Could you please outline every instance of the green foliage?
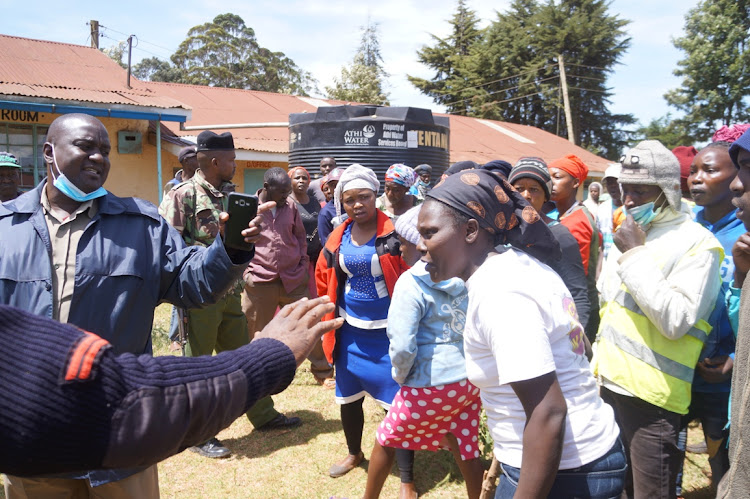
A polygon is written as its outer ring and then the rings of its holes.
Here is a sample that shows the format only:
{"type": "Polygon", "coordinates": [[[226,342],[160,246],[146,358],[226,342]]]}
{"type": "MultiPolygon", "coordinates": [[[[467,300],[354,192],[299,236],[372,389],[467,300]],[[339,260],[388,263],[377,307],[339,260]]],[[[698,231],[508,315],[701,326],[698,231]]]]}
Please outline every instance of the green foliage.
{"type": "Polygon", "coordinates": [[[317,83],[308,72],[301,69],[282,52],[274,52],[259,45],[253,29],[245,25],[241,17],[230,13],[217,16],[210,22],[191,28],[188,32],[187,37],[171,57],[171,63],[154,57],[142,60],[132,71],[138,78],[148,80],[266,91],[299,95],[304,95],[317,90],[317,83]]]}
{"type": "Polygon", "coordinates": [[[127,49],[128,45],[126,41],[122,41],[117,44],[107,48],[101,49],[105,54],[120,65],[123,69],[127,69],[127,63],[123,61],[127,54],[127,49]]]}
{"type": "Polygon", "coordinates": [[[254,30],[246,25],[240,16],[228,13],[217,16],[212,21],[192,28],[188,31],[188,35],[171,58],[175,67],[184,72],[183,83],[306,95],[308,90],[314,88],[314,82],[309,73],[302,70],[290,59],[280,52],[275,52],[260,46],[255,37],[254,30]]]}
{"type": "Polygon", "coordinates": [[[380,51],[377,23],[372,23],[368,17],[367,25],[362,27],[362,35],[359,47],[350,65],[342,67],[340,77],[334,77],[334,85],[325,87],[327,98],[361,103],[381,105],[389,105],[388,96],[383,88],[385,79],[389,76],[382,66],[383,61],[380,51]]]}
{"type": "Polygon", "coordinates": [[[664,144],[670,150],[681,145],[691,145],[695,142],[687,127],[687,123],[682,119],[672,119],[671,115],[669,114],[662,117],[653,119],[648,125],[640,127],[635,133],[631,141],[631,147],[643,140],[658,140],[664,144]]]}
{"type": "Polygon", "coordinates": [[[449,22],[452,27],[452,32],[445,40],[431,34],[435,42],[435,46],[423,46],[417,53],[419,62],[429,67],[435,71],[434,77],[430,80],[416,77],[408,76],[409,81],[423,93],[433,98],[436,103],[445,105],[449,113],[465,115],[469,114],[468,103],[477,93],[477,88],[472,86],[476,76],[467,67],[471,47],[481,39],[483,33],[478,27],[479,20],[475,12],[466,7],[466,0],[459,0],[457,10],[449,22]]]}
{"type": "Polygon", "coordinates": [[[132,72],[135,77],[142,80],[164,82],[182,82],[185,77],[185,73],[179,68],[170,65],[168,61],[162,60],[156,57],[151,57],[142,60],[138,64],[134,65],[132,72]]]}
{"type": "Polygon", "coordinates": [[[634,116],[613,114],[608,109],[611,93],[605,82],[631,43],[624,30],[628,22],[608,13],[608,3],[603,0],[513,0],[506,13],[499,13],[486,29],[480,31],[475,13],[467,8],[464,0],[459,0],[457,11],[450,23],[453,27],[452,35],[444,40],[433,36],[437,44],[418,51],[419,61],[437,71],[433,80],[409,79],[417,88],[448,108],[449,112],[534,126],[561,135],[567,130],[563,113],[557,54],[563,55],[566,70],[575,142],[595,152],[615,157],[630,138],[621,128],[635,122],[634,116]]]}
{"type": "Polygon", "coordinates": [[[746,96],[750,93],[750,53],[746,41],[750,32],[750,0],[703,0],[686,15],[685,36],[673,40],[674,45],[685,52],[686,56],[679,62],[674,74],[683,78],[681,87],[668,92],[665,96],[670,105],[685,112],[691,136],[697,141],[707,140],[717,127],[750,120],[750,113],[746,96]]]}
{"type": "Polygon", "coordinates": [[[349,67],[342,67],[340,78],[334,77],[334,86],[326,86],[327,98],[361,103],[381,105],[389,105],[387,95],[383,92],[381,82],[376,68],[366,64],[364,54],[357,53],[349,67]]]}

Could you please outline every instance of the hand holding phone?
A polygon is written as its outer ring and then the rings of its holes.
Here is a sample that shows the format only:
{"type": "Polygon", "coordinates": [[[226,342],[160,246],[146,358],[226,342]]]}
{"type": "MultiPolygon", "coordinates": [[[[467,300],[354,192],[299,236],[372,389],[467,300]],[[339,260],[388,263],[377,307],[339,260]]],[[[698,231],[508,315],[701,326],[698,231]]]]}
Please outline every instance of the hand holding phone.
{"type": "Polygon", "coordinates": [[[250,251],[253,247],[251,243],[246,243],[242,234],[243,230],[247,229],[251,221],[257,216],[258,202],[257,196],[241,193],[230,193],[228,196],[228,209],[229,219],[226,224],[224,232],[224,242],[225,246],[235,249],[245,251],[250,251]]]}

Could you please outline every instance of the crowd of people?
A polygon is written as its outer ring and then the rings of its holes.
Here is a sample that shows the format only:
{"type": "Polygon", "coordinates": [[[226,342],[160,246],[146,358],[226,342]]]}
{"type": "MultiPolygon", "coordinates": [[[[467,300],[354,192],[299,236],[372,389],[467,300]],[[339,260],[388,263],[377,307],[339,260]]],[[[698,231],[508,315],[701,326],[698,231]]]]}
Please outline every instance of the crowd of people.
{"type": "MultiPolygon", "coordinates": [[[[395,460],[401,476],[400,497],[416,497],[414,453],[447,449],[453,454],[471,499],[482,494],[483,474],[479,436],[483,408],[500,474],[494,497],[676,497],[679,493],[687,424],[700,419],[714,485],[720,497],[750,496],[750,454],[745,443],[750,299],[742,290],[750,264],[750,131],[743,125],[721,128],[706,147],[670,150],[656,140],[635,144],[580,196],[591,171],[579,157],[537,158],[455,163],[436,179],[431,165],[391,164],[383,179],[359,163],[338,166],[334,157],[321,158],[319,179],[302,166],[266,170],[257,215],[242,232],[249,251],[223,246],[228,200],[236,167],[232,134],[205,131],[178,155],[183,168],[169,184],[159,209],[138,199],[116,197],[103,188],[109,171],[109,139],[103,124],[91,116],[70,114],[52,122],[43,151],[49,176],[32,191],[14,197],[1,181],[0,227],[13,236],[0,239],[0,335],[10,347],[0,354],[0,370],[10,383],[0,400],[0,446],[24,458],[0,460],[7,498],[97,494],[109,497],[158,497],[157,461],[186,448],[212,459],[232,454],[214,435],[244,412],[257,431],[293,428],[305,422],[278,412],[271,397],[289,385],[295,368],[307,358],[314,378],[339,404],[346,456],[330,465],[329,476],[340,478],[363,463],[362,437],[374,440],[363,497],[378,498],[395,460]],[[157,303],[173,303],[175,326],[184,327],[184,358],[151,359],[151,324],[157,303]],[[371,396],[385,411],[374,435],[364,435],[364,397],[371,396]],[[47,395],[60,407],[53,424],[40,425],[47,395]],[[24,340],[37,352],[25,371],[17,364],[24,340]],[[86,431],[90,435],[78,453],[68,450],[86,431]],[[31,333],[17,339],[24,324],[31,333]],[[138,443],[152,441],[152,453],[138,443]]],[[[21,167],[12,155],[0,152],[0,179],[17,175],[21,167]]]]}

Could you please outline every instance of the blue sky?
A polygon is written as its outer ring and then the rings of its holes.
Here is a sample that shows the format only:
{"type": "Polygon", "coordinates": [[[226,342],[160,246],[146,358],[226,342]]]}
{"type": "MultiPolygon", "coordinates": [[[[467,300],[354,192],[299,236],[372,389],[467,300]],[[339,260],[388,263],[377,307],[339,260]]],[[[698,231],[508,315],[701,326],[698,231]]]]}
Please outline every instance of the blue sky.
{"type": "MultiPolygon", "coordinates": [[[[319,80],[321,92],[351,59],[358,44],[360,35],[359,27],[366,24],[368,16],[380,25],[382,51],[386,69],[391,75],[388,81],[391,105],[424,107],[439,111],[443,110],[407,82],[406,74],[429,78],[431,71],[417,62],[416,51],[425,44],[431,44],[430,33],[443,38],[449,33],[448,20],[455,10],[457,0],[381,0],[377,2],[352,2],[348,0],[183,0],[179,2],[142,1],[116,2],[71,1],[66,3],[37,0],[32,7],[17,0],[0,0],[0,10],[5,20],[3,34],[86,45],[90,43],[88,21],[96,18],[104,28],[100,46],[110,46],[134,33],[140,41],[133,53],[134,62],[155,55],[166,60],[185,37],[191,27],[209,21],[218,14],[231,12],[241,16],[247,25],[253,28],[260,44],[270,49],[283,52],[319,80]]],[[[683,54],[672,46],[671,38],[681,36],[686,12],[697,4],[697,0],[612,0],[609,11],[633,22],[627,28],[632,39],[631,46],[609,82],[613,90],[611,110],[616,113],[631,113],[644,124],[669,112],[678,113],[668,107],[662,96],[667,90],[679,86],[679,80],[672,73],[683,54]]],[[[509,0],[490,1],[468,0],[468,4],[486,24],[509,5],[509,0]]]]}

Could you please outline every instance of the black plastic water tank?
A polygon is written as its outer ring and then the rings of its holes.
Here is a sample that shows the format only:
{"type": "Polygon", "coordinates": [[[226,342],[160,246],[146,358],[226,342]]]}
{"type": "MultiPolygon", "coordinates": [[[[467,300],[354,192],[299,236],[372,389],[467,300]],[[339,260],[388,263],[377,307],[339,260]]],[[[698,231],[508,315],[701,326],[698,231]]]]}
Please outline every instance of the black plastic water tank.
{"type": "Polygon", "coordinates": [[[389,166],[396,163],[402,163],[412,167],[425,163],[433,166],[432,179],[433,186],[450,164],[449,117],[434,116],[429,109],[406,107],[346,106],[319,107],[316,113],[297,113],[289,115],[290,142],[289,166],[304,166],[314,176],[318,176],[320,159],[328,156],[335,157],[338,166],[345,167],[356,162],[374,170],[381,181],[381,191],[385,173],[389,166]]]}

